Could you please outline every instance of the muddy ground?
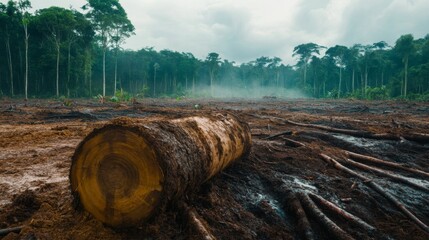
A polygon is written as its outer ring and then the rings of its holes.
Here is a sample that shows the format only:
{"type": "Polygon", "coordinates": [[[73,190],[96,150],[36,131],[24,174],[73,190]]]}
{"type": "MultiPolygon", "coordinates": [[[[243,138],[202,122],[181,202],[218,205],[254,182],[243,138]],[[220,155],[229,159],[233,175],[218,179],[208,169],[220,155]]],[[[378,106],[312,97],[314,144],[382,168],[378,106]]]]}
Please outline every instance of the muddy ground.
{"type": "MultiPolygon", "coordinates": [[[[100,103],[88,100],[79,100],[66,102],[42,100],[19,101],[0,99],[0,229],[22,226],[20,230],[1,236],[5,239],[201,239],[201,233],[186,217],[186,212],[176,204],[172,204],[166,211],[140,227],[127,229],[113,229],[105,226],[85,212],[76,212],[72,206],[68,177],[71,156],[76,146],[89,132],[116,117],[123,116],[143,118],[153,116],[181,117],[212,110],[231,112],[249,124],[252,132],[253,147],[250,156],[237,162],[181,200],[194,211],[211,235],[218,239],[304,239],[312,234],[315,239],[334,239],[336,235],[301,200],[310,228],[305,227],[295,205],[298,196],[312,194],[320,196],[371,225],[375,230],[369,231],[358,224],[335,213],[313,199],[320,210],[350,237],[364,239],[429,239],[429,234],[401,212],[398,207],[370,187],[367,182],[336,168],[322,159],[320,152],[338,160],[345,159],[345,150],[403,164],[407,167],[429,172],[429,142],[423,139],[418,141],[404,137],[410,134],[429,134],[429,103],[399,102],[392,101],[386,102],[260,99],[256,100],[228,100],[221,101],[199,100],[142,100],[132,103],[100,103]],[[386,133],[401,137],[394,140],[367,138],[292,124],[286,120],[302,123],[308,123],[344,129],[361,130],[376,134],[386,133]],[[281,132],[286,132],[278,137],[266,138],[281,132]],[[292,141],[299,141],[303,146],[292,141]]],[[[429,224],[429,184],[428,177],[384,166],[366,163],[388,171],[393,172],[422,187],[420,188],[345,164],[348,168],[371,179],[408,209],[425,224],[429,224]]]]}

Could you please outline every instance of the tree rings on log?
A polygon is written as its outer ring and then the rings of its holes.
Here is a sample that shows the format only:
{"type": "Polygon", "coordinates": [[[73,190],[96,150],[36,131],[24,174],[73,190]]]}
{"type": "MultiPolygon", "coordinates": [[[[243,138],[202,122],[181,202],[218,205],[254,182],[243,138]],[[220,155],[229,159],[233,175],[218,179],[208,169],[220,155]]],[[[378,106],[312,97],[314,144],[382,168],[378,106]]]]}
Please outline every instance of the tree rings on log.
{"type": "Polygon", "coordinates": [[[244,157],[249,153],[251,144],[251,137],[248,125],[241,122],[231,114],[219,114],[214,114],[169,120],[148,121],[139,119],[120,118],[107,125],[92,132],[79,144],[72,158],[72,164],[70,172],[70,182],[75,205],[86,210],[103,223],[115,227],[123,227],[139,225],[157,212],[163,210],[167,204],[178,199],[187,193],[196,189],[207,180],[236,160],[244,157]]]}

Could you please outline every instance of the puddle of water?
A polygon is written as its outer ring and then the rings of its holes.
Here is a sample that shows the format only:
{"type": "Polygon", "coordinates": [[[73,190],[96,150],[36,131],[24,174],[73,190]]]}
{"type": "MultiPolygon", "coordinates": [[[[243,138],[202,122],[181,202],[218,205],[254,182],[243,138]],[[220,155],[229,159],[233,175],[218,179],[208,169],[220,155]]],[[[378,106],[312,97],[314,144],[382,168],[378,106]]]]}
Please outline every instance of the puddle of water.
{"type": "MultiPolygon", "coordinates": [[[[299,186],[304,189],[309,189],[313,191],[317,192],[317,188],[296,178],[293,178],[293,183],[297,184],[299,186]]],[[[282,181],[286,183],[286,181],[284,180],[282,181]]]]}
{"type": "Polygon", "coordinates": [[[271,208],[284,220],[286,219],[286,215],[282,208],[281,209],[281,205],[278,201],[268,194],[266,194],[256,193],[253,198],[254,202],[253,203],[254,205],[258,205],[261,201],[266,201],[271,208]]]}
{"type": "Polygon", "coordinates": [[[336,134],[332,134],[332,136],[338,139],[345,141],[358,147],[381,151],[391,151],[395,150],[395,147],[391,144],[389,143],[394,143],[394,141],[388,140],[380,140],[364,138],[356,137],[348,135],[339,134],[335,133],[336,134]]]}

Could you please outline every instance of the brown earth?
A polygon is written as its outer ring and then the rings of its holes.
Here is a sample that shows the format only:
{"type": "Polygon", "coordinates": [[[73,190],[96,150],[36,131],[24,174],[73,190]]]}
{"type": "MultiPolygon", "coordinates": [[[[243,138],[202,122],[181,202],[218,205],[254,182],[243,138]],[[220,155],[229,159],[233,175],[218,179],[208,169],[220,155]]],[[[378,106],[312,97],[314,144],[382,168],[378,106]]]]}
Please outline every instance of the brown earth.
{"type": "MultiPolygon", "coordinates": [[[[21,230],[0,237],[4,239],[202,239],[202,232],[189,217],[191,212],[213,237],[220,239],[305,239],[306,230],[312,233],[315,239],[334,239],[335,235],[298,196],[317,194],[374,227],[375,231],[369,231],[331,211],[312,198],[321,211],[349,236],[362,239],[429,239],[429,234],[401,212],[398,207],[370,187],[368,183],[334,167],[323,160],[319,154],[323,153],[338,160],[346,158],[344,150],[379,158],[429,172],[429,103],[400,102],[390,101],[384,102],[262,99],[253,101],[233,100],[216,101],[206,100],[153,100],[147,99],[131,104],[101,103],[80,100],[64,103],[59,101],[31,100],[27,102],[15,100],[0,100],[0,229],[22,226],[21,230]],[[165,212],[137,228],[115,229],[104,226],[87,213],[73,210],[68,178],[71,157],[77,145],[89,132],[116,117],[123,116],[141,118],[161,116],[171,118],[181,117],[214,110],[231,112],[250,125],[253,144],[250,156],[237,162],[188,195],[178,203],[172,203],[165,212]],[[360,130],[377,134],[386,133],[396,138],[366,138],[314,128],[295,125],[285,120],[301,123],[309,123],[343,129],[360,130]],[[305,227],[297,210],[296,202],[303,204],[310,228],[305,227]],[[285,134],[269,139],[265,138],[281,132],[285,134]]],[[[420,188],[345,164],[349,168],[371,179],[399,201],[425,224],[429,224],[429,184],[428,177],[380,165],[362,162],[395,173],[420,186],[420,188]]]]}

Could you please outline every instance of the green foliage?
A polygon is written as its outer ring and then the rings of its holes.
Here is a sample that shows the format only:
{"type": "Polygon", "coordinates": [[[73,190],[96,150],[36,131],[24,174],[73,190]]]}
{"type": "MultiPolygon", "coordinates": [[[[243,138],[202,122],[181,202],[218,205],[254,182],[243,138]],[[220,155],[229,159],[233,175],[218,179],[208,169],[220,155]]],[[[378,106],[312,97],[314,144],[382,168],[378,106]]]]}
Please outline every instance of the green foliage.
{"type": "Polygon", "coordinates": [[[135,96],[137,98],[142,98],[146,97],[150,89],[147,85],[143,85],[137,92],[135,96]]]}
{"type": "Polygon", "coordinates": [[[366,88],[366,95],[368,100],[385,100],[389,97],[387,88],[383,86],[384,87],[376,87],[372,88],[370,87],[366,88]]]}
{"type": "Polygon", "coordinates": [[[429,102],[429,92],[424,92],[426,93],[420,94],[412,93],[408,95],[407,94],[407,99],[410,100],[416,101],[429,102]]]}
{"type": "Polygon", "coordinates": [[[110,99],[111,102],[119,102],[120,101],[118,97],[116,96],[112,96],[110,99]]]}
{"type": "MultiPolygon", "coordinates": [[[[299,59],[295,66],[283,65],[279,57],[262,56],[241,65],[226,59],[221,59],[218,53],[210,52],[205,59],[198,59],[191,54],[169,50],[156,51],[152,48],[144,48],[137,51],[121,49],[121,44],[134,33],[134,28],[118,0],[87,0],[83,13],[77,10],[54,7],[31,11],[30,0],[10,0],[6,4],[0,3],[0,77],[0,95],[46,97],[65,95],[64,101],[73,97],[87,97],[100,92],[114,94],[109,100],[121,102],[130,101],[132,97],[141,98],[149,96],[171,98],[179,100],[188,97],[244,96],[253,97],[262,94],[283,93],[289,90],[296,90],[309,96],[334,98],[343,97],[363,99],[380,99],[397,98],[420,101],[427,101],[429,89],[429,37],[416,39],[409,33],[399,37],[393,48],[383,41],[365,45],[356,44],[350,47],[336,45],[328,49],[324,56],[319,56],[323,47],[315,43],[307,43],[296,46],[291,54],[299,59]],[[28,95],[25,86],[27,43],[29,64],[28,79],[28,95]]],[[[93,98],[101,102],[107,100],[101,94],[93,98]]]]}
{"type": "Polygon", "coordinates": [[[119,90],[121,91],[117,91],[115,96],[114,97],[118,100],[116,101],[124,102],[128,102],[132,99],[132,95],[131,94],[127,92],[122,89],[119,90]]]}

